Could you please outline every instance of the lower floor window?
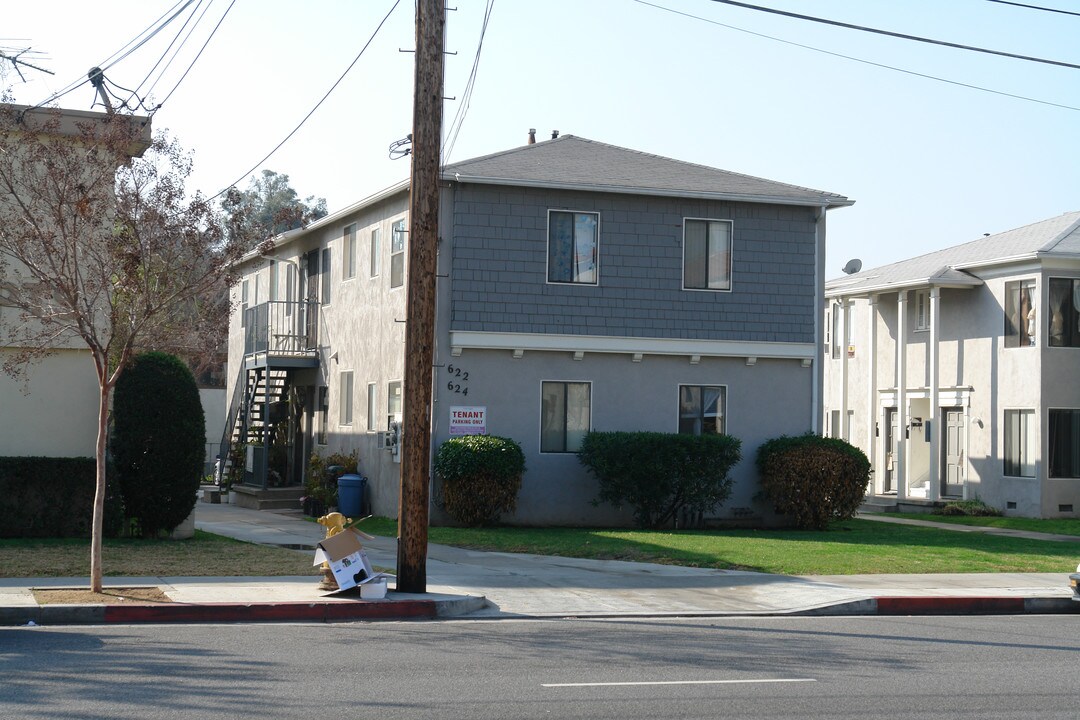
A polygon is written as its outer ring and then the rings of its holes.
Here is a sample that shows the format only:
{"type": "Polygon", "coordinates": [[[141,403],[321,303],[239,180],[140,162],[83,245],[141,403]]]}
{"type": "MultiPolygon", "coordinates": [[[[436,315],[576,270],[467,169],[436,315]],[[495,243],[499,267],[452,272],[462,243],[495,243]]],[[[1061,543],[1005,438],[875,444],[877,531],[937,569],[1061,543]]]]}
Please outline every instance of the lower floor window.
{"type": "Polygon", "coordinates": [[[1005,476],[1018,477],[1035,477],[1035,449],[1034,410],[1006,410],[1004,416],[1004,464],[1003,471],[1005,476]]]}
{"type": "Polygon", "coordinates": [[[715,386],[679,385],[679,433],[696,435],[707,434],[726,434],[726,387],[715,386]]]}
{"type": "Polygon", "coordinates": [[[1057,478],[1080,478],[1080,410],[1074,409],[1051,410],[1049,412],[1048,448],[1049,462],[1049,476],[1057,478]]]}
{"type": "Polygon", "coordinates": [[[591,385],[586,382],[542,382],[541,452],[577,452],[591,425],[591,385]]]}
{"type": "Polygon", "coordinates": [[[395,381],[388,384],[387,405],[387,429],[389,430],[392,423],[402,421],[402,385],[401,381],[395,381]]]}
{"type": "Polygon", "coordinates": [[[327,445],[329,403],[329,398],[328,387],[324,386],[320,386],[318,391],[319,413],[318,419],[317,444],[322,445],[327,445]]]}

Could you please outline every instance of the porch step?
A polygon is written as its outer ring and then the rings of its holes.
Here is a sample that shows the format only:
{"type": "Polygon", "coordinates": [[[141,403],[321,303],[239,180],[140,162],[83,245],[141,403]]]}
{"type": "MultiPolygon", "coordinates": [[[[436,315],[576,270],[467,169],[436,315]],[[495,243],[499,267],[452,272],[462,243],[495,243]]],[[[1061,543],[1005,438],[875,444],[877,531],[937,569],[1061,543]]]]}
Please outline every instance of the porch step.
{"type": "Polygon", "coordinates": [[[857,511],[863,513],[895,513],[928,514],[945,505],[945,501],[933,501],[916,498],[899,499],[894,496],[867,496],[857,511]]]}
{"type": "Polygon", "coordinates": [[[243,508],[261,510],[296,509],[300,507],[300,498],[304,492],[301,486],[265,489],[241,485],[231,487],[236,493],[236,505],[243,508]]]}
{"type": "Polygon", "coordinates": [[[898,512],[896,497],[882,496],[867,496],[857,510],[860,513],[870,513],[877,514],[898,512]]]}

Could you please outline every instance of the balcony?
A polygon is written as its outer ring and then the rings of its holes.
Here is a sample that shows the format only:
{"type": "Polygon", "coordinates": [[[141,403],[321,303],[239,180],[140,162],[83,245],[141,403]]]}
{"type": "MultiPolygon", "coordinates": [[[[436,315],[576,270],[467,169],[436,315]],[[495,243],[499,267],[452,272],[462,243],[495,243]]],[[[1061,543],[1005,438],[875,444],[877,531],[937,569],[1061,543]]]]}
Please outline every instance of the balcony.
{"type": "Polygon", "coordinates": [[[244,309],[244,363],[246,368],[269,367],[318,367],[319,304],[314,301],[270,301],[244,309]]]}

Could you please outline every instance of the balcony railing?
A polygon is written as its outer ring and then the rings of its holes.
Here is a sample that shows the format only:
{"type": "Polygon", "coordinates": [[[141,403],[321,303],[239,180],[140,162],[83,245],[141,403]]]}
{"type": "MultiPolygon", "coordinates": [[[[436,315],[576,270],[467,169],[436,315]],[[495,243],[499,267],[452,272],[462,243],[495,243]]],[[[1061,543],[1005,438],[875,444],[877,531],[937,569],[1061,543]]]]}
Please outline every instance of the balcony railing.
{"type": "Polygon", "coordinates": [[[284,356],[307,356],[316,353],[318,348],[318,303],[314,301],[270,301],[248,308],[244,311],[245,329],[245,355],[260,353],[284,356]]]}

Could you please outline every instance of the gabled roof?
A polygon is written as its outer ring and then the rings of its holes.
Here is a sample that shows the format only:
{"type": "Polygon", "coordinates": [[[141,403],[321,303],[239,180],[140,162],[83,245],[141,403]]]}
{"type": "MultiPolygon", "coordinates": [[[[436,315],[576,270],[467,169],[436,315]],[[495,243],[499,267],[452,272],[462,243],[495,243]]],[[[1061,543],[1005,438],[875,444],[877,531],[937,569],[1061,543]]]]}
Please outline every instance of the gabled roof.
{"type": "Polygon", "coordinates": [[[983,267],[1047,257],[1074,257],[1080,259],[1080,211],[1075,211],[1042,221],[892,264],[829,280],[826,284],[826,296],[855,295],[917,287],[957,287],[981,285],[982,281],[972,271],[983,267]]]}
{"type": "Polygon", "coordinates": [[[564,136],[457,163],[444,167],[443,179],[463,182],[518,185],[582,190],[731,200],[830,207],[852,205],[852,201],[840,195],[772,181],[632,150],[571,135],[564,136]]]}

